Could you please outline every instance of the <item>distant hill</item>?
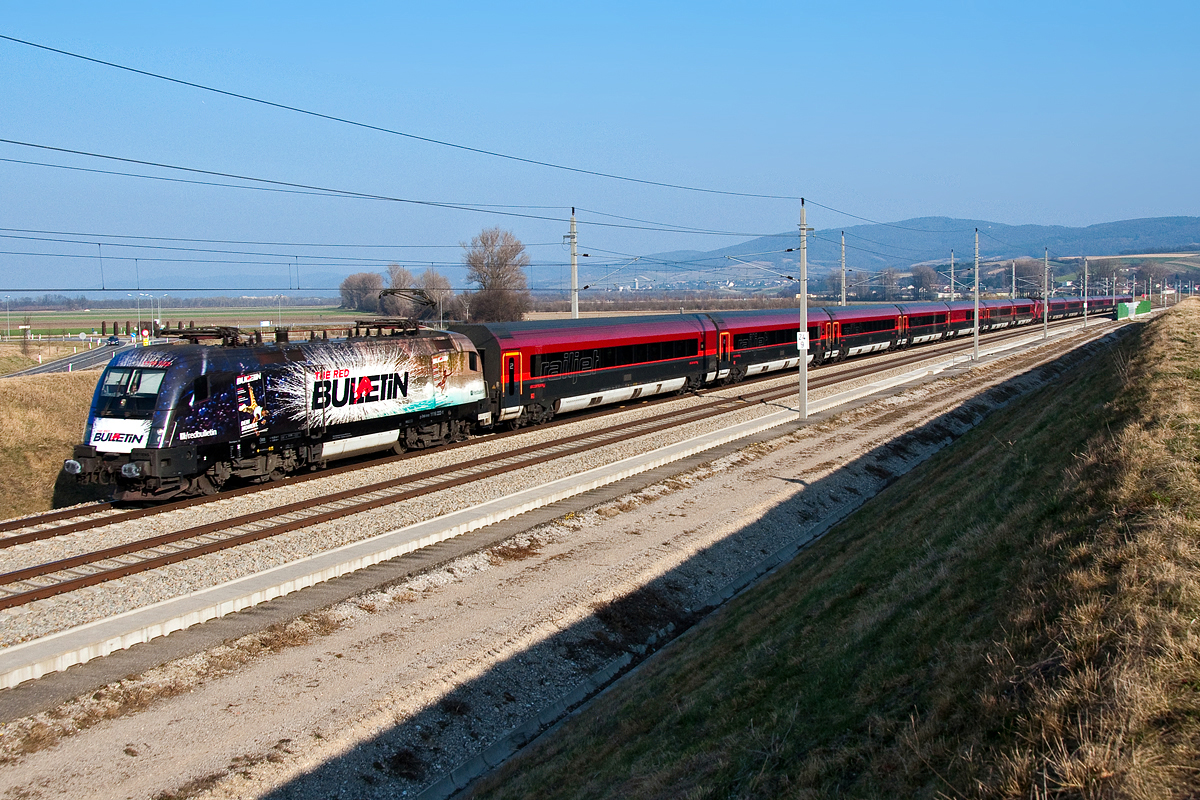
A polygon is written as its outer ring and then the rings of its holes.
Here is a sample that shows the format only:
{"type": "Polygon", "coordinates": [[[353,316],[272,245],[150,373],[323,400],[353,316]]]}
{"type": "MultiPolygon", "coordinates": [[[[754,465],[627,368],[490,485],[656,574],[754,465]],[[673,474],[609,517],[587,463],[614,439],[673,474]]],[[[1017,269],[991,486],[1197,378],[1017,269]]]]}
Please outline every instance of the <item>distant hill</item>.
{"type": "MultiPolygon", "coordinates": [[[[1200,252],[1200,217],[1163,217],[1104,223],[1081,228],[1031,225],[1013,226],[984,220],[924,217],[883,224],[868,224],[845,227],[848,268],[873,272],[889,267],[903,270],[919,263],[945,264],[954,248],[958,263],[966,265],[973,258],[973,231],[979,227],[981,257],[987,260],[1042,256],[1047,246],[1052,257],[1186,251],[1200,252]]],[[[111,248],[106,248],[104,262],[90,255],[58,266],[51,272],[38,269],[14,257],[0,258],[0,272],[5,275],[6,290],[54,286],[63,294],[95,296],[104,269],[109,286],[142,287],[140,291],[197,294],[270,295],[297,281],[305,294],[319,293],[318,286],[332,294],[347,275],[361,268],[329,264],[301,264],[294,278],[287,263],[249,263],[236,266],[198,261],[182,265],[143,259],[139,283],[135,282],[136,262],[126,257],[109,258],[111,248]]],[[[754,270],[736,267],[725,255],[759,263],[787,276],[798,273],[799,232],[791,230],[710,251],[689,250],[642,255],[637,268],[624,270],[619,281],[631,284],[643,268],[654,277],[649,282],[660,286],[665,279],[711,283],[754,270]]],[[[823,275],[839,264],[841,229],[816,230],[809,236],[809,264],[813,275],[823,275]]],[[[533,288],[563,290],[562,269],[540,269],[534,264],[533,288]]],[[[611,264],[594,265],[581,262],[581,282],[586,284],[611,271],[611,264]]],[[[456,287],[465,286],[465,268],[456,266],[440,269],[456,287]]],[[[1200,269],[1200,257],[1190,262],[1200,269]]]]}
{"type": "MultiPolygon", "coordinates": [[[[987,260],[1042,256],[1048,247],[1052,258],[1162,252],[1200,252],[1200,217],[1167,217],[1129,220],[1078,227],[1028,225],[1014,226],[981,220],[940,217],[922,217],[886,224],[855,225],[845,228],[847,266],[871,272],[888,267],[905,268],[922,263],[946,263],[953,248],[958,264],[973,260],[974,229],[980,229],[980,256],[987,260]]],[[[643,262],[657,262],[708,269],[730,263],[725,255],[776,266],[780,271],[792,275],[799,260],[799,232],[789,232],[760,238],[712,251],[675,251],[644,257],[643,262]],[[796,247],[797,252],[779,252],[796,247]]],[[[808,243],[808,262],[814,273],[822,273],[840,264],[840,236],[843,229],[827,229],[811,232],[808,243]]]]}

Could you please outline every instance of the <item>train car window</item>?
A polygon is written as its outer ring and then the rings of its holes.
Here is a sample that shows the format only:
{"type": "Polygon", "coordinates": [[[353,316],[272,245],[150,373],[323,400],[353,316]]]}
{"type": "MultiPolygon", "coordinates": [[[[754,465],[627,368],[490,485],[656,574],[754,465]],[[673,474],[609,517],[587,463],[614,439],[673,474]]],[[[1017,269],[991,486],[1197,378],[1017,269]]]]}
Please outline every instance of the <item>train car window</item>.
{"type": "Polygon", "coordinates": [[[516,390],[516,372],[515,357],[510,356],[507,360],[507,394],[511,396],[515,394],[516,390]]]}
{"type": "MultiPolygon", "coordinates": [[[[796,332],[789,328],[772,330],[751,332],[735,335],[733,339],[733,349],[738,350],[761,347],[767,347],[790,343],[794,342],[796,332]]],[[[813,338],[820,338],[814,332],[813,338]]],[[[810,328],[810,332],[818,329],[810,328]]]]}
{"type": "Polygon", "coordinates": [[[98,415],[104,417],[151,418],[166,369],[149,369],[133,367],[109,367],[102,377],[99,396],[98,415]]]}
{"type": "Polygon", "coordinates": [[[530,362],[530,375],[547,376],[586,370],[620,367],[668,359],[694,357],[699,353],[699,343],[695,340],[671,340],[635,345],[626,345],[590,350],[549,353],[532,356],[530,362]]]}
{"type": "Polygon", "coordinates": [[[842,325],[842,334],[848,336],[877,332],[895,330],[895,321],[890,319],[883,319],[863,322],[847,322],[842,325]]]}
{"type": "Polygon", "coordinates": [[[471,350],[468,354],[469,366],[469,370],[473,372],[479,371],[477,353],[471,350]]]}
{"type": "Polygon", "coordinates": [[[193,405],[200,403],[208,399],[209,395],[209,383],[207,375],[201,375],[194,381],[192,389],[192,399],[193,405]]]}

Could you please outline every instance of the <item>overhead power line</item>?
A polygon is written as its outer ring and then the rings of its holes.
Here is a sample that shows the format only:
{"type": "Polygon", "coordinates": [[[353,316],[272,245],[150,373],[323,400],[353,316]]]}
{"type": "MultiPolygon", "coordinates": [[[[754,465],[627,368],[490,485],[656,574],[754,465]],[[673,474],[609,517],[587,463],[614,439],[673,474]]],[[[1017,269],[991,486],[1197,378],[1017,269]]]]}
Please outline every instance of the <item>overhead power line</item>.
{"type": "MultiPolygon", "coordinates": [[[[121,234],[110,234],[94,232],[77,232],[0,227],[0,231],[24,234],[39,234],[55,236],[73,236],[77,237],[129,239],[143,241],[190,242],[212,244],[250,245],[263,246],[336,248],[391,249],[412,248],[417,249],[462,248],[462,244],[446,245],[377,244],[298,242],[259,241],[251,240],[230,240],[190,237],[169,237],[121,234]]],[[[544,246],[559,246],[560,242],[546,242],[542,243],[523,243],[525,247],[544,246]]],[[[113,242],[111,246],[123,246],[118,242],[113,242]]],[[[93,244],[91,240],[82,243],[93,244]]]]}
{"type": "MultiPolygon", "coordinates": [[[[596,177],[651,186],[692,192],[758,199],[794,201],[803,199],[798,195],[782,195],[736,191],[686,185],[610,173],[514,155],[433,138],[311,110],[129,66],[11,36],[0,34],[0,39],[87,62],[195,89],[315,118],[421,142],[505,160],[596,177]]],[[[873,224],[919,233],[966,233],[972,229],[931,230],[884,222],[848,212],[816,201],[809,197],[809,203],[832,212],[873,224]]],[[[454,208],[465,208],[471,204],[428,204],[454,208]]],[[[361,196],[356,193],[317,189],[352,196],[361,196]]],[[[423,202],[419,201],[403,201],[396,198],[385,198],[405,202],[423,202]]],[[[677,232],[688,232],[687,228],[680,228],[677,232]]],[[[735,234],[740,235],[765,235],[761,234],[735,234]]]]}
{"type": "Polygon", "coordinates": [[[152,72],[1,34],[1,39],[96,64],[265,106],[413,140],[506,160],[597,177],[651,186],[703,193],[762,199],[799,200],[799,196],[773,195],[695,187],[613,174],[508,154],[427,137],[310,110],[152,72]]]}
{"type": "MultiPolygon", "coordinates": [[[[629,222],[636,222],[648,225],[662,226],[673,231],[688,233],[721,234],[726,233],[709,228],[686,226],[618,215],[585,208],[577,207],[577,211],[629,222]]],[[[798,238],[798,233],[780,233],[776,234],[753,234],[757,236],[762,237],[798,238]]]]}
{"type": "MultiPolygon", "coordinates": [[[[0,138],[0,143],[157,168],[265,184],[270,188],[284,187],[284,191],[301,190],[326,196],[383,201],[528,219],[567,223],[569,219],[501,210],[504,206],[499,207],[421,200],[325,187],[149,161],[9,139],[0,138]]],[[[684,227],[659,227],[590,221],[588,224],[600,227],[661,232],[744,237],[758,237],[774,235],[759,232],[713,231],[684,227]]],[[[134,173],[117,173],[130,177],[193,183],[195,182],[160,176],[150,176],[134,173]]],[[[257,189],[262,187],[227,184],[214,184],[231,188],[257,189]]]]}
{"type": "MultiPolygon", "coordinates": [[[[385,268],[392,265],[420,267],[466,268],[462,261],[431,261],[427,259],[413,260],[347,259],[311,257],[315,260],[302,262],[299,266],[309,269],[330,268],[385,268]],[[357,263],[345,264],[347,260],[357,263]]],[[[275,267],[291,267],[293,263],[288,256],[283,260],[227,259],[207,258],[177,258],[158,256],[119,256],[106,253],[104,257],[106,261],[115,261],[151,263],[252,265],[275,267]]],[[[0,255],[9,255],[80,260],[95,260],[95,254],[41,252],[0,250],[0,255]]],[[[529,265],[538,268],[567,266],[566,262],[538,261],[529,265]]],[[[611,266],[613,262],[600,262],[594,265],[600,267],[611,266]]],[[[259,254],[267,257],[274,254],[259,254]]]]}
{"type": "Polygon", "coordinates": [[[806,202],[842,215],[874,224],[913,232],[942,234],[940,233],[968,233],[973,231],[973,228],[955,229],[935,230],[909,227],[893,223],[887,223],[865,217],[831,207],[815,201],[810,198],[806,198],[806,202]]]}
{"type": "MultiPolygon", "coordinates": [[[[845,248],[893,259],[905,260],[906,257],[891,253],[882,252],[847,244],[845,248]]],[[[809,235],[813,238],[835,245],[840,245],[841,242],[819,236],[814,233],[809,235]]]]}

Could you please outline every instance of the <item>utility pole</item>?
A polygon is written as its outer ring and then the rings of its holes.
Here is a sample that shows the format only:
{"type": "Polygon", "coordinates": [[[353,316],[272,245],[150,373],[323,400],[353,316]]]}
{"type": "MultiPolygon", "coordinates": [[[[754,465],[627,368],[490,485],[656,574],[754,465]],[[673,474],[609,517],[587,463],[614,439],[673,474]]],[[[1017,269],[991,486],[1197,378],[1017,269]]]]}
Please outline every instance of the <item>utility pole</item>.
{"type": "Polygon", "coordinates": [[[799,417],[801,422],[807,421],[807,362],[810,345],[808,333],[807,294],[807,233],[812,229],[806,226],[806,211],[803,198],[801,198],[800,229],[800,310],[798,338],[799,360],[799,417]]]}
{"type": "Polygon", "coordinates": [[[1010,300],[1015,301],[1016,297],[1016,275],[1015,258],[1012,263],[1012,289],[1010,295],[1010,300]]]}
{"type": "Polygon", "coordinates": [[[1047,247],[1045,252],[1044,271],[1043,300],[1043,340],[1048,339],[1048,319],[1049,291],[1048,286],[1049,278],[1048,255],[1048,249],[1047,247]]]}
{"type": "Polygon", "coordinates": [[[952,248],[950,259],[950,301],[953,302],[955,298],[954,264],[954,252],[952,248]]]}
{"type": "Polygon", "coordinates": [[[1087,328],[1088,296],[1088,260],[1085,256],[1084,261],[1083,299],[1083,327],[1087,328]]]}
{"type": "Polygon", "coordinates": [[[577,257],[577,235],[575,209],[572,206],[570,222],[570,232],[567,237],[570,245],[571,271],[571,319],[578,319],[579,315],[578,304],[578,295],[579,291],[577,257]]]}
{"type": "Polygon", "coordinates": [[[840,305],[844,307],[846,304],[846,273],[845,250],[845,234],[842,230],[841,239],[841,294],[840,305]]]}
{"type": "Polygon", "coordinates": [[[979,241],[978,230],[976,227],[975,232],[974,259],[974,318],[973,341],[973,360],[978,361],[979,357],[979,338],[980,330],[979,307],[979,241]]]}

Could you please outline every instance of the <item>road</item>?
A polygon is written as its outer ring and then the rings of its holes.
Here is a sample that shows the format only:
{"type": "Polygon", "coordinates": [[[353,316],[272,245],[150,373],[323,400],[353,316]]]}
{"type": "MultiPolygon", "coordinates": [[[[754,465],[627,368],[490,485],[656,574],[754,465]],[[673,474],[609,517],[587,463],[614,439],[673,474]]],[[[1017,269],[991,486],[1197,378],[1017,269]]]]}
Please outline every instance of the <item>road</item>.
{"type": "MultiPolygon", "coordinates": [[[[118,353],[127,351],[135,347],[131,344],[123,344],[119,346],[104,346],[75,354],[39,365],[22,371],[12,373],[2,377],[16,377],[32,375],[83,370],[105,366],[111,358],[118,353]]],[[[153,344],[167,343],[166,339],[152,340],[153,344]]]]}

